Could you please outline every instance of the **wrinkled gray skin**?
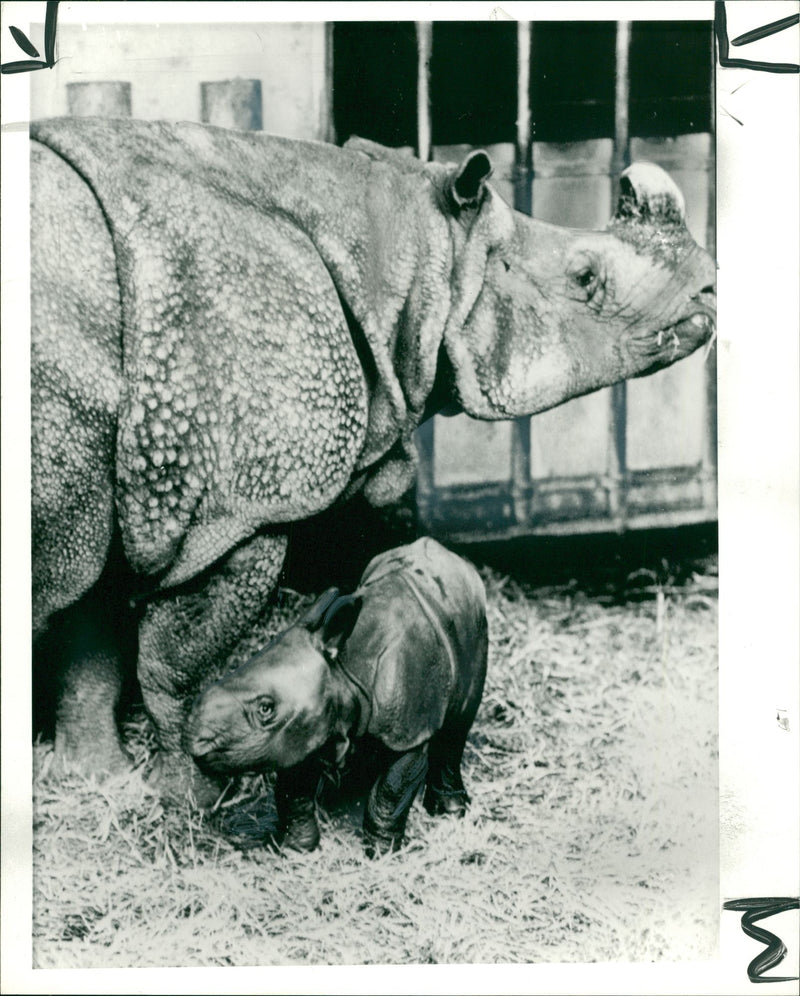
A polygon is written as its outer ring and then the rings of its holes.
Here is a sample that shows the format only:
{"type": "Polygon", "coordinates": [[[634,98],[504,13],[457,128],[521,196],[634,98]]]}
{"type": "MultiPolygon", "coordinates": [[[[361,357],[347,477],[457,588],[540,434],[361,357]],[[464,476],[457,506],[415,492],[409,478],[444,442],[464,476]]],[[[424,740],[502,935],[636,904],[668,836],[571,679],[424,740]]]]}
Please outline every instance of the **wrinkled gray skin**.
{"type": "Polygon", "coordinates": [[[485,588],[474,568],[427,536],[410,545],[385,552],[371,560],[354,594],[340,598],[335,587],[324,594],[306,615],[245,664],[199,695],[187,719],[184,735],[187,750],[203,768],[225,775],[242,771],[278,770],[276,797],[283,846],[310,851],[320,842],[314,799],[320,776],[320,759],[326,755],[341,765],[352,741],[368,735],[387,749],[387,764],[370,791],[365,810],[363,831],[366,849],[371,855],[400,847],[410,808],[423,781],[427,781],[424,804],[428,812],[463,815],[469,801],[460,773],[462,753],[481,698],[486,672],[488,641],[485,588]]]}
{"type": "Polygon", "coordinates": [[[137,675],[160,741],[163,790],[207,801],[215,791],[180,749],[186,704],[263,611],[282,569],[288,528],[360,489],[375,506],[396,500],[414,479],[413,432],[431,413],[448,408],[491,420],[535,413],[597,388],[667,366],[709,339],[714,327],[714,263],[686,233],[680,192],[659,168],[641,163],[625,171],[618,212],[605,232],[579,232],[537,222],[510,209],[486,182],[492,168],[485,152],[472,153],[459,167],[424,163],[358,140],[345,149],[195,125],[99,119],[61,119],[33,124],[31,169],[33,618],[35,637],[50,631],[58,648],[56,762],[98,770],[126,765],[112,713],[119,693],[130,597],[136,594],[137,675]]]}

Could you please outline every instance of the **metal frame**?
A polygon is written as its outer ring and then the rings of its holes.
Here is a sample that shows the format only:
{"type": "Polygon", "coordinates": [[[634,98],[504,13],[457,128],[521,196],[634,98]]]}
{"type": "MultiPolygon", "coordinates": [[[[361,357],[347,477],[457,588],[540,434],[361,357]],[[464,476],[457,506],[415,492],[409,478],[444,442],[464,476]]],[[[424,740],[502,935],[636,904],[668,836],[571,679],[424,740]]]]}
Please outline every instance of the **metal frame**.
{"type": "MultiPolygon", "coordinates": [[[[472,485],[435,486],[433,470],[435,428],[433,419],[420,428],[416,436],[420,460],[417,484],[417,509],[422,526],[439,535],[462,541],[530,535],[556,535],[627,530],[698,523],[716,520],[716,365],[712,349],[705,367],[704,453],[698,466],[659,467],[649,470],[629,470],[627,463],[627,385],[623,382],[610,390],[608,465],[605,473],[535,480],[531,473],[532,417],[514,420],[511,435],[511,471],[509,481],[472,485]]],[[[531,41],[534,25],[520,20],[517,32],[517,119],[513,177],[514,207],[526,213],[533,214],[534,147],[531,131],[531,109],[529,99],[531,41]]],[[[614,178],[630,163],[629,109],[631,21],[619,21],[616,34],[615,122],[611,173],[614,178]]],[[[430,63],[433,39],[432,24],[418,22],[418,123],[417,154],[426,161],[432,157],[430,90],[430,63]]],[[[714,176],[709,185],[709,250],[714,251],[714,176]]]]}

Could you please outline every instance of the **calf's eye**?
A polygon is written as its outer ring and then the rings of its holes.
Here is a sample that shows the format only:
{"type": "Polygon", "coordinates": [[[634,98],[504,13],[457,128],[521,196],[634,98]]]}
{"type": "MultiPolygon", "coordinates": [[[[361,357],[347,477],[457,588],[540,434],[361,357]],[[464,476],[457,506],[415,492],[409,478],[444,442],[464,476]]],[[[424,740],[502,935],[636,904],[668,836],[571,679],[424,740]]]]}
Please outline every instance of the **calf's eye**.
{"type": "Polygon", "coordinates": [[[262,725],[266,725],[273,718],[275,711],[275,703],[268,699],[261,699],[257,705],[257,716],[262,725]]]}

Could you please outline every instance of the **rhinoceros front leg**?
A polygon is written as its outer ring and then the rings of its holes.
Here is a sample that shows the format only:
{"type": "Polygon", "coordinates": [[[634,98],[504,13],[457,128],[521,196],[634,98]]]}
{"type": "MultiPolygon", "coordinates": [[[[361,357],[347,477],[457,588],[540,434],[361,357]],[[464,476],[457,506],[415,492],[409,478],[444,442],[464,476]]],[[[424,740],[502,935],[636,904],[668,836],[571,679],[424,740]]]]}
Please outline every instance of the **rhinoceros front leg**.
{"type": "Polygon", "coordinates": [[[371,789],[366,806],[363,825],[363,836],[365,849],[368,856],[373,857],[391,850],[398,850],[401,845],[411,805],[426,775],[428,764],[426,743],[400,755],[394,754],[388,770],[381,775],[371,789]]]}
{"type": "Polygon", "coordinates": [[[265,608],[278,580],[285,556],[287,538],[284,534],[266,533],[257,535],[231,553],[197,580],[152,600],[147,606],[139,628],[138,675],[145,705],[155,724],[161,750],[152,776],[164,794],[179,798],[190,793],[200,807],[210,805],[219,795],[219,785],[199,771],[191,758],[182,751],[181,736],[187,710],[200,688],[221,675],[228,654],[255,623],[265,608]]]}
{"type": "Polygon", "coordinates": [[[276,842],[280,847],[301,851],[312,851],[319,845],[320,835],[316,812],[316,798],[320,783],[321,773],[318,758],[313,755],[295,767],[279,771],[276,782],[275,799],[278,815],[279,831],[276,842]]]}

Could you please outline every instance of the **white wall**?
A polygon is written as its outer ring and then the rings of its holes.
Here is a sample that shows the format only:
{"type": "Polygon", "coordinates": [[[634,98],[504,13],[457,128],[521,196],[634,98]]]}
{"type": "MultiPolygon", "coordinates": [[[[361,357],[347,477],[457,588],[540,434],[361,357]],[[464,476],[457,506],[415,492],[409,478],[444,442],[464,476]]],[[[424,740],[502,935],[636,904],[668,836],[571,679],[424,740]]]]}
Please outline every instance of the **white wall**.
{"type": "Polygon", "coordinates": [[[132,115],[142,119],[200,120],[200,83],[237,77],[261,80],[264,130],[287,137],[310,139],[322,137],[324,102],[325,26],[323,22],[284,23],[280,22],[239,24],[60,25],[58,32],[58,63],[54,70],[31,74],[31,119],[67,114],[66,83],[107,80],[128,81],[132,84],[132,115]]]}

